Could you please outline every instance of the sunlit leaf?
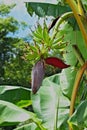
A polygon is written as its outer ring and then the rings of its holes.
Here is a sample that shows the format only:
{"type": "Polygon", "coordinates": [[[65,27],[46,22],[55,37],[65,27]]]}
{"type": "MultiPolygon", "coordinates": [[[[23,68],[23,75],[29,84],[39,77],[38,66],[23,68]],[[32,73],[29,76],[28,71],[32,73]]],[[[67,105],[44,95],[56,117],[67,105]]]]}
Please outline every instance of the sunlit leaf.
{"type": "Polygon", "coordinates": [[[75,79],[75,78],[77,71],[76,70],[72,70],[74,69],[70,67],[71,68],[68,68],[62,71],[62,73],[60,75],[60,82],[62,90],[65,96],[66,95],[70,100],[71,96],[73,87],[75,79]]]}
{"type": "Polygon", "coordinates": [[[28,106],[32,105],[32,101],[30,100],[22,100],[18,102],[17,103],[16,105],[22,108],[25,107],[30,107],[28,106]]]}
{"type": "Polygon", "coordinates": [[[59,75],[56,75],[52,76],[43,80],[43,84],[42,85],[37,93],[32,95],[32,99],[33,107],[34,111],[41,120],[42,118],[43,124],[48,130],[54,129],[54,127],[60,128],[63,124],[68,118],[68,114],[69,108],[68,110],[69,103],[68,99],[62,95],[61,87],[60,86],[60,82],[59,75]],[[57,121],[57,125],[56,127],[56,123],[57,121]]]}
{"type": "Polygon", "coordinates": [[[28,112],[22,109],[11,103],[4,101],[0,100],[0,126],[7,126],[16,125],[20,123],[28,120],[33,118],[34,116],[34,114],[30,112],[28,112]]]}

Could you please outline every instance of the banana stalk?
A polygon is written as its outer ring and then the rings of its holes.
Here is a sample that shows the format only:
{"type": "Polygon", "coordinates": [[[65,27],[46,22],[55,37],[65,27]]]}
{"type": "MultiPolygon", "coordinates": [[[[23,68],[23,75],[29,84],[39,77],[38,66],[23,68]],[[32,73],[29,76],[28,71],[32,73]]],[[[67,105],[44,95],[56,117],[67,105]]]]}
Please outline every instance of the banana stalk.
{"type": "MultiPolygon", "coordinates": [[[[85,63],[84,64],[77,73],[74,85],[72,93],[71,101],[70,106],[70,110],[69,115],[71,116],[72,115],[74,110],[74,106],[77,94],[79,85],[82,77],[87,67],[87,62],[85,63]]],[[[69,130],[73,130],[72,129],[69,125],[69,130]]]]}
{"type": "MultiPolygon", "coordinates": [[[[83,37],[85,41],[86,46],[87,48],[87,31],[86,33],[87,30],[84,28],[87,28],[86,25],[87,27],[86,23],[85,26],[83,21],[82,23],[81,16],[79,14],[79,10],[83,11],[82,10],[82,8],[78,9],[80,7],[78,6],[82,7],[79,5],[77,4],[79,3],[76,4],[75,0],[66,0],[67,4],[68,3],[72,10],[77,21],[79,27],[82,33],[83,37]]],[[[81,13],[81,12],[80,11],[80,13],[81,13]]]]}

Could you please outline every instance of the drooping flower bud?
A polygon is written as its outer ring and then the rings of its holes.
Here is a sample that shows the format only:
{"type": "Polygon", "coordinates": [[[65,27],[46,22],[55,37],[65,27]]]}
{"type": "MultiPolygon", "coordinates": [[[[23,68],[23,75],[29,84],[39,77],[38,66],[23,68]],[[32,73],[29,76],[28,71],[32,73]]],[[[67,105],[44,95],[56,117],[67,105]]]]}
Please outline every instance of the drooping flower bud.
{"type": "Polygon", "coordinates": [[[38,61],[32,69],[32,84],[31,85],[33,94],[35,94],[38,90],[42,84],[42,83],[44,76],[45,72],[44,63],[41,59],[41,61],[38,61]]]}

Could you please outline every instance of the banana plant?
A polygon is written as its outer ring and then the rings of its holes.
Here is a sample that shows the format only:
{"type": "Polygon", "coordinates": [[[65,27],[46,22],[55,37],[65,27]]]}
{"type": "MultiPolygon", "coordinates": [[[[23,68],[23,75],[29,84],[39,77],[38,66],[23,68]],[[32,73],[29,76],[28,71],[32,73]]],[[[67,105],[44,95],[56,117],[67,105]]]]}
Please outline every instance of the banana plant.
{"type": "MultiPolygon", "coordinates": [[[[87,27],[86,20],[87,22],[86,14],[87,10],[84,6],[85,1],[77,0],[61,0],[61,2],[59,3],[63,3],[65,7],[68,5],[69,9],[71,8],[72,11],[70,13],[70,10],[67,11],[68,10],[64,11],[68,13],[65,13],[61,16],[56,16],[56,18],[53,22],[52,26],[49,28],[53,29],[52,32],[51,38],[49,40],[51,44],[50,45],[52,46],[48,46],[49,49],[47,50],[46,55],[40,54],[42,55],[42,59],[46,59],[45,64],[47,60],[48,65],[49,64],[56,66],[55,63],[57,63],[57,61],[53,63],[51,58],[54,56],[51,55],[54,49],[55,51],[55,48],[60,56],[60,48],[62,48],[62,45],[66,45],[64,46],[63,46],[66,51],[71,51],[74,53],[64,53],[64,58],[67,62],[67,63],[71,65],[71,68],[67,69],[62,71],[61,75],[62,75],[61,77],[65,76],[65,77],[69,82],[66,84],[72,86],[71,90],[69,91],[72,91],[67,93],[68,90],[67,91],[63,90],[64,94],[65,95],[71,100],[70,111],[72,111],[72,104],[74,105],[73,108],[76,107],[77,99],[75,104],[76,96],[78,97],[77,91],[80,91],[78,90],[75,91],[75,89],[74,84],[75,86],[79,80],[79,76],[81,76],[81,72],[78,77],[77,75],[76,77],[76,73],[78,73],[78,68],[79,70],[80,66],[83,66],[87,58],[86,54],[85,56],[84,53],[84,49],[86,53],[87,51],[87,27]],[[78,31],[82,33],[78,36],[78,34],[76,34],[76,37],[74,37],[77,40],[73,40],[74,41],[73,43],[71,42],[72,38],[70,38],[70,37],[68,46],[65,38],[65,33],[63,37],[63,34],[62,37],[59,37],[58,33],[60,30],[60,25],[65,21],[73,16],[77,22],[77,24],[80,30],[78,31]],[[69,73],[70,77],[72,76],[73,81],[71,85],[71,79],[67,76],[69,73]],[[70,57],[74,59],[73,63],[70,59],[70,57]],[[80,44],[80,35],[81,37],[82,42],[80,44]],[[75,69],[77,65],[77,70],[75,70],[75,69]],[[72,72],[76,72],[72,74],[71,74],[72,72]],[[72,69],[73,67],[74,65],[74,69],[72,69]],[[73,44],[70,45],[70,43],[71,43],[73,44]],[[65,42],[65,44],[62,43],[65,42]],[[77,94],[76,95],[72,95],[75,94],[77,94]],[[59,38],[58,40],[57,37],[59,38]],[[56,20],[56,24],[55,22],[56,20]],[[79,36],[79,40],[78,38],[79,36]],[[77,60],[77,64],[76,62],[77,60]],[[75,84],[74,83],[75,80],[75,84]],[[72,103],[73,101],[74,103],[72,103]]],[[[69,128],[70,130],[73,129],[80,129],[81,125],[80,124],[80,128],[78,124],[80,123],[76,122],[74,123],[74,117],[76,116],[78,109],[76,109],[76,114],[75,112],[72,116],[73,112],[69,112],[72,113],[70,116],[71,117],[69,121],[70,128],[69,128]],[[72,128],[72,126],[75,126],[75,128],[74,127],[72,128]]],[[[45,15],[52,15],[50,14],[54,15],[51,12],[48,14],[49,10],[48,9],[48,13],[46,10],[47,8],[43,8],[42,4],[40,2],[39,5],[42,8],[45,15]]],[[[35,3],[29,3],[29,5],[32,9],[32,13],[34,10],[38,10],[36,8],[34,9],[32,5],[35,3]]],[[[40,14],[36,11],[34,12],[42,17],[41,14],[40,14]]],[[[58,3],[58,7],[56,8],[60,8],[60,5],[62,5],[58,3]]],[[[74,34],[70,29],[72,36],[73,37],[74,34]]],[[[48,4],[47,5],[46,7],[49,6],[49,7],[52,5],[48,4]]],[[[28,10],[28,2],[26,5],[28,10]]],[[[76,121],[77,121],[78,120],[78,116],[76,119],[76,121]]],[[[87,75],[86,72],[85,70],[85,75],[87,75]]],[[[82,80],[84,82],[85,82],[83,78],[82,80]]],[[[56,59],[57,57],[53,57],[56,59]]],[[[70,66],[68,65],[67,65],[68,67],[70,66]]],[[[79,96],[81,94],[80,92],[79,96]]],[[[37,2],[36,5],[37,7],[37,2]]],[[[69,90],[69,87],[67,87],[68,88],[69,90]]],[[[41,42],[40,40],[39,42],[41,42]]],[[[44,43],[43,41],[42,43],[44,43]]],[[[78,84],[77,86],[79,86],[78,84]]]]}

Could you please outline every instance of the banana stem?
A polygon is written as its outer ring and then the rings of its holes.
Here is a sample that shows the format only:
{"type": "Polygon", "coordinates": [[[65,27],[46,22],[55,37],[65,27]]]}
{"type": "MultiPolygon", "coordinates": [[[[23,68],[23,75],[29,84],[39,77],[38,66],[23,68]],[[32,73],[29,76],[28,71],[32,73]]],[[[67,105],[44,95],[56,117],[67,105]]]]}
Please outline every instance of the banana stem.
{"type": "Polygon", "coordinates": [[[79,12],[78,7],[74,0],[66,0],[69,5],[71,8],[77,21],[79,27],[82,33],[83,37],[85,41],[85,42],[87,48],[87,34],[84,26],[81,20],[81,16],[79,16],[79,12]]]}
{"type": "Polygon", "coordinates": [[[76,46],[78,45],[72,45],[73,50],[75,54],[75,55],[80,63],[82,67],[82,65],[86,62],[85,61],[78,47],[76,46]]]}
{"type": "MultiPolygon", "coordinates": [[[[70,109],[69,115],[71,116],[72,115],[74,110],[74,106],[75,102],[78,89],[79,85],[80,82],[83,74],[87,67],[87,62],[85,63],[84,64],[77,73],[74,86],[73,89],[71,98],[70,109]]],[[[69,129],[70,130],[72,130],[70,126],[69,129]]]]}
{"type": "Polygon", "coordinates": [[[63,21],[68,18],[73,16],[73,12],[68,12],[66,13],[65,13],[58,19],[54,28],[53,35],[52,36],[52,40],[55,39],[56,36],[58,32],[58,28],[63,21]]]}
{"type": "MultiPolygon", "coordinates": [[[[72,45],[73,49],[74,52],[78,60],[81,65],[82,66],[85,62],[85,61],[78,47],[76,46],[78,45],[72,45]]],[[[87,70],[84,71],[86,72],[84,72],[87,78],[87,70]]]]}

